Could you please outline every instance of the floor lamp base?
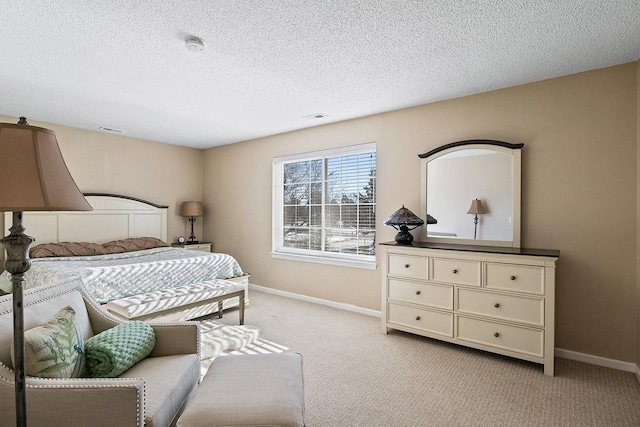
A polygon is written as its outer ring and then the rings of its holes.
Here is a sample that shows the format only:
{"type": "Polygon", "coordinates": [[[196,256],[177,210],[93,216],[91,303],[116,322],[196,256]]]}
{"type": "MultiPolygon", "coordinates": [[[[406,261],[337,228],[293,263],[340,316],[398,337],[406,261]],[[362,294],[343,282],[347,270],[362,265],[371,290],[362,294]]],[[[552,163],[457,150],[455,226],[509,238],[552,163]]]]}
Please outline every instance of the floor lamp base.
{"type": "Polygon", "coordinates": [[[18,427],[26,427],[26,378],[24,358],[24,330],[23,293],[24,273],[29,270],[31,264],[28,254],[29,247],[35,239],[24,234],[25,229],[22,224],[22,212],[13,212],[13,224],[10,228],[10,234],[2,239],[0,241],[5,248],[7,255],[4,266],[5,270],[11,274],[13,307],[14,339],[14,361],[15,383],[16,423],[18,427]]]}

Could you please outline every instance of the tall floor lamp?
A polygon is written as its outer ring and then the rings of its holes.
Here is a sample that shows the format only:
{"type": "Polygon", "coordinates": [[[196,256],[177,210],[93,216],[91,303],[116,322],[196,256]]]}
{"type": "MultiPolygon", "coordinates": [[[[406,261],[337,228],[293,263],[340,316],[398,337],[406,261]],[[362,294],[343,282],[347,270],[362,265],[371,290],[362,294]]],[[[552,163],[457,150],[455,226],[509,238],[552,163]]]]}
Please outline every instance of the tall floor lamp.
{"type": "Polygon", "coordinates": [[[11,274],[13,309],[13,319],[16,422],[17,427],[26,427],[26,391],[24,349],[23,274],[30,269],[31,262],[28,255],[29,247],[36,239],[24,234],[25,229],[22,223],[23,211],[85,211],[93,209],[81,193],[69,172],[60,151],[54,131],[29,125],[23,116],[17,124],[0,123],[0,193],[0,211],[13,213],[13,223],[9,230],[10,234],[0,240],[6,251],[5,270],[11,274]]]}
{"type": "Polygon", "coordinates": [[[480,199],[475,199],[471,201],[471,205],[467,213],[467,214],[471,214],[475,215],[474,218],[474,239],[478,238],[477,237],[478,219],[478,214],[485,214],[486,211],[480,199]]]}

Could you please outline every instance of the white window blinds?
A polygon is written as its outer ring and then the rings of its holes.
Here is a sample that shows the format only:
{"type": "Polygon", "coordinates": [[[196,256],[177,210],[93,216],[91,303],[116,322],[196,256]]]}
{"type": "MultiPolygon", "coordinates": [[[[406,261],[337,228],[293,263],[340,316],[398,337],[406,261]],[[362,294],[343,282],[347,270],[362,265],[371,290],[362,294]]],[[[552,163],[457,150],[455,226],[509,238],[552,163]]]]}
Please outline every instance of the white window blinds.
{"type": "Polygon", "coordinates": [[[274,253],[292,254],[367,262],[375,262],[376,144],[364,144],[358,146],[274,159],[274,253]]]}

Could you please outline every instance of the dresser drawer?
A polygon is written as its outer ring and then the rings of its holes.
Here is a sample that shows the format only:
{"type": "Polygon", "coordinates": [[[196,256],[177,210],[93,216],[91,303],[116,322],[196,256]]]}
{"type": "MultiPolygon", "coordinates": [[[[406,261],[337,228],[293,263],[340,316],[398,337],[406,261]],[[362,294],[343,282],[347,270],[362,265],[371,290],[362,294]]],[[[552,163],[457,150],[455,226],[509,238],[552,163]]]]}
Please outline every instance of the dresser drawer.
{"type": "Polygon", "coordinates": [[[433,280],[442,282],[466,285],[480,286],[481,282],[481,261],[476,261],[447,259],[433,258],[433,280]]]}
{"type": "Polygon", "coordinates": [[[488,316],[498,319],[527,323],[537,326],[544,326],[544,299],[540,298],[523,297],[471,290],[472,289],[458,289],[458,312],[488,316]]]}
{"type": "Polygon", "coordinates": [[[464,341],[487,345],[497,348],[508,350],[538,357],[544,357],[544,330],[539,330],[506,325],[488,321],[473,319],[460,316],[457,319],[457,338],[464,341]]]}
{"type": "Polygon", "coordinates": [[[544,280],[544,268],[542,267],[491,263],[486,263],[486,287],[488,288],[509,290],[543,295],[545,293],[544,280]]]}
{"type": "Polygon", "coordinates": [[[395,279],[388,279],[388,298],[392,300],[397,300],[451,310],[453,309],[453,287],[451,286],[411,282],[395,279]]]}
{"type": "Polygon", "coordinates": [[[393,276],[410,278],[428,280],[428,275],[429,265],[427,257],[420,257],[408,255],[393,254],[389,254],[388,259],[388,269],[389,275],[393,276]]]}
{"type": "Polygon", "coordinates": [[[448,337],[453,337],[453,314],[449,313],[437,312],[424,309],[418,309],[392,303],[388,303],[388,322],[406,326],[422,330],[433,333],[444,335],[448,337]]]}

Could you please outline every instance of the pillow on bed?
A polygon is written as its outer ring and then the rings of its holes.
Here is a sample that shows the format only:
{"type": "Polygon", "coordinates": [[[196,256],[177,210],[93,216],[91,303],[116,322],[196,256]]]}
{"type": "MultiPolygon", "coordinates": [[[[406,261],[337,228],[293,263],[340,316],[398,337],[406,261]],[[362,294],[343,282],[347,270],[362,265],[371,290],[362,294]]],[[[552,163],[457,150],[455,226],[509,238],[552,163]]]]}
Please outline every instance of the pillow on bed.
{"type": "Polygon", "coordinates": [[[58,257],[89,256],[100,255],[104,255],[108,253],[103,246],[95,243],[81,242],[62,242],[58,243],[50,243],[42,244],[32,247],[29,254],[31,258],[58,257]]]}
{"type": "Polygon", "coordinates": [[[150,324],[140,321],[125,321],[88,339],[85,345],[86,362],[89,377],[107,378],[116,377],[124,372],[151,353],[156,344],[155,333],[150,324]]]}
{"type": "Polygon", "coordinates": [[[117,240],[105,243],[101,246],[110,254],[128,252],[161,247],[168,247],[169,245],[165,242],[159,239],[151,237],[142,237],[138,238],[130,238],[121,240],[117,240]]]}
{"type": "Polygon", "coordinates": [[[85,359],[83,349],[83,340],[75,321],[76,313],[70,305],[62,309],[46,322],[25,332],[25,351],[24,356],[26,373],[30,376],[48,378],[73,378],[83,376],[85,368],[85,359]]]}

